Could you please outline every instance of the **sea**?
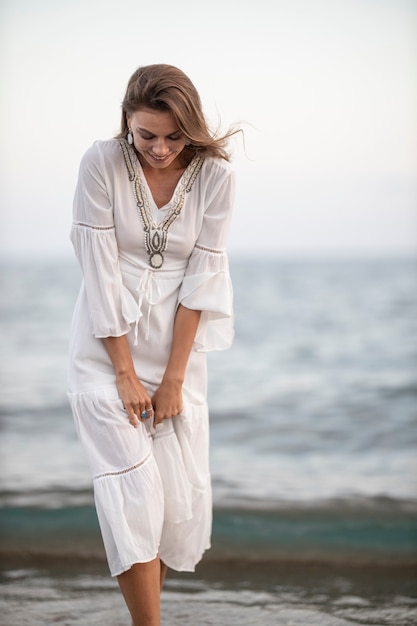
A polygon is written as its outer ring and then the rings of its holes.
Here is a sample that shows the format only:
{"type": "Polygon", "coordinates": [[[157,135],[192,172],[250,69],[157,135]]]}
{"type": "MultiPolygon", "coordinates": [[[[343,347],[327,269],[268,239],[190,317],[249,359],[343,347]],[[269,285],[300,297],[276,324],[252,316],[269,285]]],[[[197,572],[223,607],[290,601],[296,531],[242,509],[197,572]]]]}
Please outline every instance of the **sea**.
{"type": "MultiPolygon", "coordinates": [[[[211,463],[214,503],[212,547],[193,575],[170,574],[162,597],[162,623],[166,626],[243,625],[331,626],[361,624],[404,626],[417,622],[417,258],[405,255],[326,257],[230,256],[235,308],[235,341],[228,351],[208,354],[211,433],[211,463]]],[[[82,275],[74,259],[2,260],[0,266],[1,289],[0,510],[0,625],[129,625],[129,620],[115,580],[109,577],[93,504],[91,477],[75,432],[66,394],[66,378],[69,326],[82,275]]]]}

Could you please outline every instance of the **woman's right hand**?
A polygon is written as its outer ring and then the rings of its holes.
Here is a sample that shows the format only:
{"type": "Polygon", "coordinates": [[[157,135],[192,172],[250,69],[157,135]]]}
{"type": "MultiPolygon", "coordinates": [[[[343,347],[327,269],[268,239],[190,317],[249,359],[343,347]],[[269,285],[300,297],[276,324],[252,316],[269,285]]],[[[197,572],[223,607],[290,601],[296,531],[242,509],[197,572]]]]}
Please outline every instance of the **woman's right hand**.
{"type": "Polygon", "coordinates": [[[146,421],[141,416],[142,412],[147,411],[149,415],[152,410],[152,402],[150,397],[144,386],[137,377],[135,371],[116,375],[116,385],[124,407],[128,415],[129,422],[136,428],[141,421],[146,421]]]}
{"type": "Polygon", "coordinates": [[[102,340],[112,362],[116,376],[116,384],[119,395],[127,412],[130,423],[136,428],[142,420],[141,413],[147,410],[149,414],[152,409],[152,404],[150,396],[138,378],[136,374],[129,346],[127,341],[126,334],[119,337],[107,337],[102,340]]]}

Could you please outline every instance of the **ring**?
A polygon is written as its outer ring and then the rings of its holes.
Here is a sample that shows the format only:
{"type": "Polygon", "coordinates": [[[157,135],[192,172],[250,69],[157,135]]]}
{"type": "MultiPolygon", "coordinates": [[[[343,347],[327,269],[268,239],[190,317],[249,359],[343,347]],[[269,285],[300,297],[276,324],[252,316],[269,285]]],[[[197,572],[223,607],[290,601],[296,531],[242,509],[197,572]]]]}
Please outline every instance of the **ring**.
{"type": "Polygon", "coordinates": [[[141,417],[144,419],[147,419],[149,415],[148,411],[146,410],[145,410],[141,413],[141,417]]]}

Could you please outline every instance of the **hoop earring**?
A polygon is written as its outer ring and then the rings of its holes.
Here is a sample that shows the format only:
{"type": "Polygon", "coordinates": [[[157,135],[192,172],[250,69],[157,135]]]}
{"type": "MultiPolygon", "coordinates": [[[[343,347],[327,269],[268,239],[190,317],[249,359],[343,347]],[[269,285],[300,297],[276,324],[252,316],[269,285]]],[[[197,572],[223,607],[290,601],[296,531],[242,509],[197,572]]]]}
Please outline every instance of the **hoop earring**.
{"type": "Polygon", "coordinates": [[[130,128],[128,129],[127,140],[128,144],[131,145],[133,144],[133,136],[130,128]]]}

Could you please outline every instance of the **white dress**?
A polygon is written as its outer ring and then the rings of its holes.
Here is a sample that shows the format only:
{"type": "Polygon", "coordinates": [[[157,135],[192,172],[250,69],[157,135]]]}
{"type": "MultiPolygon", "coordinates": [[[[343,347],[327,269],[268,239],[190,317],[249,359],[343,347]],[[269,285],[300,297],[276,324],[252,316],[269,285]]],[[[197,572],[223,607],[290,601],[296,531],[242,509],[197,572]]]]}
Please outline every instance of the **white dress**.
{"type": "Polygon", "coordinates": [[[71,239],[83,273],[83,280],[74,313],[70,340],[69,397],[78,435],[86,452],[93,477],[95,502],[111,574],[118,575],[138,562],[147,562],[159,555],[169,568],[191,572],[210,544],[212,508],[208,453],[208,426],[206,351],[229,348],[233,337],[232,291],[225,249],[234,195],[234,171],[223,159],[194,157],[182,176],[169,203],[160,209],[156,206],[135,152],[124,140],[112,139],[94,143],[82,158],[74,202],[74,220],[71,239]],[[127,335],[138,377],[152,396],[161,381],[170,351],[175,313],[179,303],[188,308],[202,311],[199,327],[189,359],[183,387],[183,412],[154,429],[148,422],[135,429],[129,422],[116,388],[114,371],[101,337],[127,335]]]}

